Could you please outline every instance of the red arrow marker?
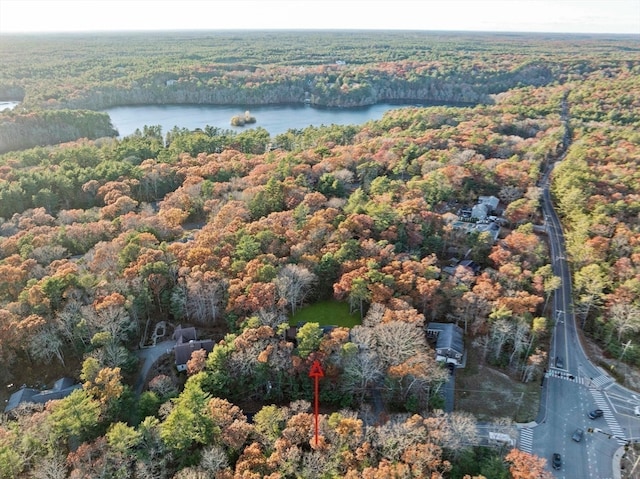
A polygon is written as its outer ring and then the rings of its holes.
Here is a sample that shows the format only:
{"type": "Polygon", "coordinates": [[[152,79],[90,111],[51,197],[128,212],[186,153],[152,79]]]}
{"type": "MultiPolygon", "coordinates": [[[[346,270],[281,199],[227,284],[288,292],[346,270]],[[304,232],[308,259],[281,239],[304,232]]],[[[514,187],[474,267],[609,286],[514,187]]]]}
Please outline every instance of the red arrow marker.
{"type": "Polygon", "coordinates": [[[315,441],[316,447],[318,444],[318,396],[319,378],[324,377],[324,372],[319,361],[318,360],[314,360],[309,373],[309,377],[314,378],[315,385],[314,392],[315,396],[314,401],[315,430],[315,441]]]}

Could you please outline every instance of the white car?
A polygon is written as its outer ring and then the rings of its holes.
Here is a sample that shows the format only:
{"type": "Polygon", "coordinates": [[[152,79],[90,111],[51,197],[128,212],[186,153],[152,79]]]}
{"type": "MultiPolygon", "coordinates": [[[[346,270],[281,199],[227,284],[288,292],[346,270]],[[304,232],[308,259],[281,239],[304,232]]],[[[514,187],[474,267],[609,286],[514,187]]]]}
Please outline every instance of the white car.
{"type": "Polygon", "coordinates": [[[640,417],[640,406],[635,406],[634,411],[635,416],[640,417]]]}

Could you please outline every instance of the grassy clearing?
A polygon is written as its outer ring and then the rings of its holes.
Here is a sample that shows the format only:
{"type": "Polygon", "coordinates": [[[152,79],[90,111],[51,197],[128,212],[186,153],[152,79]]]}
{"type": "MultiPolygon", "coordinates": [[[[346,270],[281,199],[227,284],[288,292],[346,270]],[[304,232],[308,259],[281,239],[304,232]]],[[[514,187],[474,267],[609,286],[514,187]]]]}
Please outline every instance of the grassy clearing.
{"type": "Polygon", "coordinates": [[[496,369],[480,363],[478,358],[473,350],[468,350],[467,368],[456,370],[455,410],[462,410],[472,413],[481,421],[488,421],[500,417],[508,417],[517,422],[528,422],[534,420],[539,409],[540,393],[540,381],[534,381],[525,384],[496,369]]]}
{"type": "Polygon", "coordinates": [[[315,322],[322,326],[340,326],[350,328],[361,323],[360,315],[358,313],[352,314],[349,313],[349,306],[347,303],[330,300],[316,303],[303,308],[296,312],[289,321],[290,325],[294,326],[301,322],[315,322]]]}

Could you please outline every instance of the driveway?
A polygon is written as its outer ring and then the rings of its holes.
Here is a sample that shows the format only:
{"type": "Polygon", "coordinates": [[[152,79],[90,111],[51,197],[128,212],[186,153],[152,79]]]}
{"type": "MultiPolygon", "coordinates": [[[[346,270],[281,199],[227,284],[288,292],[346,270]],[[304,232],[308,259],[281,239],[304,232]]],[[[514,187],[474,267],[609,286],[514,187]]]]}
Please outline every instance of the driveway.
{"type": "Polygon", "coordinates": [[[141,393],[150,371],[154,364],[163,356],[171,353],[176,343],[176,340],[168,340],[158,343],[154,346],[138,350],[135,352],[139,359],[143,360],[143,363],[140,369],[135,386],[136,395],[139,396],[141,393]]]}

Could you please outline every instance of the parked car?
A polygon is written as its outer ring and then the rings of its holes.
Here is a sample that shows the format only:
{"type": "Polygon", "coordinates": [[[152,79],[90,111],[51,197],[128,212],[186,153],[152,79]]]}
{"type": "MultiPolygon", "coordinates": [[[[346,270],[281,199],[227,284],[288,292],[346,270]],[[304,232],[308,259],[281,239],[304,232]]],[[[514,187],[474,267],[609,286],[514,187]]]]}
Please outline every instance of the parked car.
{"type": "Polygon", "coordinates": [[[640,406],[635,406],[634,411],[635,416],[640,416],[640,406]]]}
{"type": "Polygon", "coordinates": [[[450,375],[453,375],[455,371],[456,365],[452,363],[447,363],[447,368],[449,371],[450,375]]]}
{"type": "Polygon", "coordinates": [[[553,469],[557,470],[561,469],[562,465],[562,459],[560,454],[558,453],[554,453],[552,457],[552,465],[553,469]]]}
{"type": "Polygon", "coordinates": [[[555,366],[558,368],[564,368],[564,365],[563,358],[559,356],[556,356],[555,362],[555,366]]]}
{"type": "Polygon", "coordinates": [[[588,417],[593,420],[603,416],[603,411],[600,409],[596,409],[592,411],[591,410],[588,414],[588,417]]]}
{"type": "Polygon", "coordinates": [[[584,433],[584,432],[581,428],[577,428],[574,433],[573,432],[572,438],[574,441],[579,442],[582,440],[584,433]]]}

